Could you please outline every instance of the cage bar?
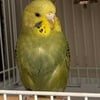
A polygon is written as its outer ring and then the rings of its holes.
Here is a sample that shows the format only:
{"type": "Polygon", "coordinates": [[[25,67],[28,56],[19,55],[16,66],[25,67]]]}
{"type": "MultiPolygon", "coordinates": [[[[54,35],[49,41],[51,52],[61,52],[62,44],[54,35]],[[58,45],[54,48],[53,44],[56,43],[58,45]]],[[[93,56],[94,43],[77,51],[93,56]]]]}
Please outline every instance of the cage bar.
{"type": "Polygon", "coordinates": [[[69,99],[71,97],[79,97],[90,98],[88,97],[95,98],[100,98],[100,93],[86,93],[82,92],[84,93],[74,92],[55,92],[41,91],[25,91],[11,90],[0,90],[0,94],[4,94],[5,96],[9,94],[10,95],[21,95],[19,96],[24,95],[34,95],[37,99],[37,96],[65,96],[63,97],[67,96],[68,97],[69,95],[69,99]]]}
{"type": "Polygon", "coordinates": [[[50,100],[54,100],[54,96],[50,96],[50,100]]]}
{"type": "Polygon", "coordinates": [[[88,100],[88,97],[84,97],[84,100],[88,100]]]}
{"type": "Polygon", "coordinates": [[[4,57],[3,44],[2,37],[1,24],[1,18],[0,20],[0,43],[1,53],[0,51],[1,54],[1,58],[2,66],[1,70],[2,69],[0,72],[0,73],[2,76],[1,80],[3,78],[4,80],[5,74],[3,75],[4,63],[4,57]]]}
{"type": "MultiPolygon", "coordinates": [[[[4,34],[7,33],[7,26],[6,21],[6,17],[5,12],[6,14],[5,7],[6,9],[5,4],[5,0],[2,0],[2,8],[3,14],[4,26],[4,34]]],[[[4,81],[6,81],[5,78],[5,66],[3,66],[3,84],[5,89],[6,82],[4,81]]],[[[7,37],[5,37],[6,39],[5,40],[5,44],[7,48],[6,50],[7,58],[8,60],[8,49],[7,45],[8,47],[7,42],[7,37]]],[[[5,34],[5,36],[6,36],[6,35],[5,34]]]]}
{"type": "Polygon", "coordinates": [[[67,96],[67,100],[71,100],[70,96],[67,96]]]}
{"type": "Polygon", "coordinates": [[[38,100],[38,97],[35,93],[34,98],[36,100],[38,100]]]}
{"type": "Polygon", "coordinates": [[[22,100],[22,96],[23,95],[19,94],[19,100],[22,100]]]}
{"type": "Polygon", "coordinates": [[[6,94],[2,95],[4,96],[4,100],[7,100],[7,95],[6,94]]]}
{"type": "MultiPolygon", "coordinates": [[[[83,100],[93,100],[94,99],[95,100],[96,97],[96,100],[100,99],[100,93],[86,93],[72,92],[55,92],[41,91],[24,91],[10,90],[0,90],[0,95],[3,95],[4,100],[5,100],[9,99],[7,97],[8,95],[13,96],[14,95],[19,96],[19,100],[22,100],[24,95],[31,96],[29,95],[34,96],[34,100],[40,100],[39,97],[39,96],[43,96],[44,98],[48,96],[49,98],[50,96],[50,100],[54,100],[54,96],[61,97],[67,97],[67,100],[74,100],[70,98],[76,97],[79,98],[84,98],[81,100],[85,99],[83,100]]],[[[76,98],[75,100],[77,100],[76,98]]]]}

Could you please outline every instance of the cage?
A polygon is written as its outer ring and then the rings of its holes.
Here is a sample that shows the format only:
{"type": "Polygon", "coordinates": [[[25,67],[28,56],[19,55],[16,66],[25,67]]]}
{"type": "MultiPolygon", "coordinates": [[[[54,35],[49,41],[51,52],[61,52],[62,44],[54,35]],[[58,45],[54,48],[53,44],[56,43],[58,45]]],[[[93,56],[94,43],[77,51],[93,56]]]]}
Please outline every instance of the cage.
{"type": "MultiPolygon", "coordinates": [[[[100,27],[99,29],[100,23],[100,10],[99,12],[100,6],[100,2],[98,1],[97,3],[88,5],[89,6],[85,9],[81,6],[77,4],[74,4],[74,0],[56,0],[55,4],[56,4],[57,9],[57,13],[61,21],[62,27],[62,28],[68,39],[70,47],[71,54],[71,58],[70,73],[68,83],[66,87],[66,91],[69,92],[96,92],[96,93],[100,92],[100,52],[99,54],[100,48],[100,38],[99,40],[100,34],[99,35],[100,29],[100,27]]],[[[17,90],[24,89],[20,81],[20,79],[17,67],[15,61],[14,56],[15,48],[17,37],[17,35],[20,31],[20,27],[21,17],[23,10],[28,3],[32,1],[30,0],[0,0],[0,89],[4,90],[7,89],[17,90]]],[[[99,97],[100,94],[82,94],[76,93],[78,94],[69,93],[65,93],[62,95],[62,92],[61,94],[57,93],[56,95],[58,94],[62,96],[65,96],[67,97],[67,100],[72,100],[74,99],[70,99],[70,96],[74,97],[78,97],[82,96],[84,98],[81,100],[90,100],[90,97],[91,98],[99,97]]],[[[22,93],[21,91],[16,92],[6,91],[0,91],[0,94],[3,94],[4,100],[7,100],[5,95],[12,94],[17,94],[20,96],[17,98],[22,98],[22,94],[23,95],[27,93],[25,92],[22,93]]],[[[31,92],[26,92],[31,95],[42,95],[47,94],[44,92],[39,94],[36,92],[37,93],[31,92]]],[[[53,97],[56,93],[52,94],[51,92],[50,98],[53,100],[53,97]]],[[[92,100],[94,100],[95,99],[91,99],[92,100]]]]}

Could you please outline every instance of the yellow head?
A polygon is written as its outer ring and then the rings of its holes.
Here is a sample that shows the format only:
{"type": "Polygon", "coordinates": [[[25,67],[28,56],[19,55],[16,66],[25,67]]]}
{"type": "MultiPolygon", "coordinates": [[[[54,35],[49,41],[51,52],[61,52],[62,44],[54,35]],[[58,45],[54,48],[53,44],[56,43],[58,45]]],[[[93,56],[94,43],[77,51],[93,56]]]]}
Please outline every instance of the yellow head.
{"type": "Polygon", "coordinates": [[[25,9],[24,11],[22,25],[23,27],[32,28],[33,32],[33,34],[36,34],[42,36],[48,36],[50,32],[53,28],[53,26],[55,22],[55,17],[56,9],[53,3],[49,0],[33,0],[25,9]]]}

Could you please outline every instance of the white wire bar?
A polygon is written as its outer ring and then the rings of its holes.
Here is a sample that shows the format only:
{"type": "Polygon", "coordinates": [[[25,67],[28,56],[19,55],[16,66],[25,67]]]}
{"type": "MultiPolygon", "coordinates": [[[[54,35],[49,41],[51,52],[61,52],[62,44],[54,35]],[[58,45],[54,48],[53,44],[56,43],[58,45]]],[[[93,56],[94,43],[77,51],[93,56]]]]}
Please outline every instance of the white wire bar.
{"type": "Polygon", "coordinates": [[[67,96],[67,100],[71,100],[70,96],[67,96]]]}
{"type": "MultiPolygon", "coordinates": [[[[12,23],[11,17],[11,13],[10,4],[10,0],[8,0],[8,9],[9,15],[8,13],[9,23],[9,29],[10,41],[11,50],[10,48],[11,51],[11,55],[10,53],[11,61],[13,58],[13,48],[12,35],[12,26],[11,21],[12,23]]],[[[9,84],[10,86],[11,79],[10,74],[10,70],[9,72],[10,68],[10,63],[8,66],[8,76],[9,84]]],[[[10,58],[9,59],[10,61],[10,58]]],[[[13,64],[12,63],[12,65],[13,65],[13,64]]]]}
{"type": "Polygon", "coordinates": [[[53,98],[53,96],[65,96],[63,97],[67,96],[69,99],[67,100],[70,100],[70,97],[84,97],[85,99],[86,100],[89,98],[100,98],[100,93],[86,93],[72,92],[55,92],[41,91],[25,91],[11,90],[0,90],[0,94],[3,94],[4,96],[6,98],[5,96],[8,95],[19,95],[19,99],[20,97],[21,99],[22,95],[34,95],[35,96],[35,100],[37,99],[37,96],[51,96],[52,100],[53,98]]]}
{"type": "Polygon", "coordinates": [[[19,98],[19,100],[22,100],[22,95],[20,93],[19,98]]]}
{"type": "Polygon", "coordinates": [[[4,96],[4,100],[7,100],[7,95],[6,94],[2,95],[4,96]]]}
{"type": "Polygon", "coordinates": [[[15,4],[14,0],[10,0],[11,4],[11,12],[12,16],[11,14],[12,18],[11,21],[12,19],[12,33],[10,37],[11,37],[11,51],[12,55],[11,53],[12,57],[12,60],[11,58],[12,62],[13,72],[13,78],[12,76],[13,80],[13,84],[14,83],[16,82],[15,69],[15,64],[14,60],[15,62],[14,57],[15,44],[16,45],[15,43],[17,38],[17,33],[16,20],[15,7],[15,6],[14,2],[15,4]],[[14,17],[13,18],[13,16],[14,16],[14,17]]]}
{"type": "MultiPolygon", "coordinates": [[[[4,30],[5,38],[6,38],[5,41],[6,51],[7,57],[6,55],[7,59],[7,64],[9,64],[8,54],[8,50],[7,39],[7,35],[5,33],[7,33],[7,29],[6,16],[6,12],[5,7],[6,9],[5,4],[5,0],[2,0],[3,13],[4,21],[4,28],[5,26],[4,30]]],[[[5,76],[5,72],[3,72],[3,83],[5,89],[6,81],[5,76]]],[[[3,71],[5,71],[5,67],[3,65],[3,71]]]]}
{"type": "MultiPolygon", "coordinates": [[[[1,59],[2,65],[2,69],[4,69],[4,52],[2,48],[1,50],[2,47],[3,48],[3,41],[2,37],[1,24],[1,18],[0,20],[0,44],[1,53],[0,51],[1,55],[1,57],[2,61],[1,59]]],[[[0,74],[2,74],[1,71],[2,71],[1,69],[0,74]]],[[[3,76],[4,76],[4,75],[3,74],[3,76]]]]}
{"type": "Polygon", "coordinates": [[[35,93],[34,98],[36,100],[38,100],[38,97],[35,93]]]}
{"type": "Polygon", "coordinates": [[[84,100],[88,100],[88,97],[85,97],[84,100]]]}
{"type": "Polygon", "coordinates": [[[54,100],[54,96],[50,96],[50,100],[54,100]]]}

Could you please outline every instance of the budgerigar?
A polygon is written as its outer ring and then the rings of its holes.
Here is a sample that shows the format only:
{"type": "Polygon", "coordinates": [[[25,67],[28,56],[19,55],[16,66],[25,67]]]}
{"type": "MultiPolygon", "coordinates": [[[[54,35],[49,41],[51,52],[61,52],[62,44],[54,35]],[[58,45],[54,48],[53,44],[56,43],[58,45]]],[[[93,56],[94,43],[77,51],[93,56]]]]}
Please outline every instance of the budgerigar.
{"type": "Polygon", "coordinates": [[[56,15],[56,8],[52,1],[50,0],[34,0],[29,4],[28,4],[24,10],[22,20],[22,25],[20,33],[18,34],[18,38],[16,48],[16,60],[18,67],[21,79],[23,84],[26,89],[36,91],[64,91],[64,90],[66,86],[68,77],[69,69],[70,57],[68,44],[64,34],[62,32],[60,23],[56,15]]]}

